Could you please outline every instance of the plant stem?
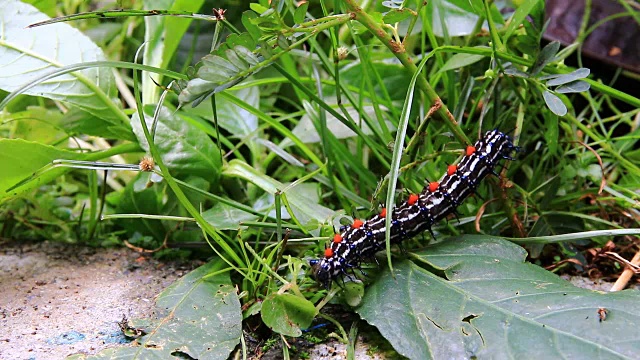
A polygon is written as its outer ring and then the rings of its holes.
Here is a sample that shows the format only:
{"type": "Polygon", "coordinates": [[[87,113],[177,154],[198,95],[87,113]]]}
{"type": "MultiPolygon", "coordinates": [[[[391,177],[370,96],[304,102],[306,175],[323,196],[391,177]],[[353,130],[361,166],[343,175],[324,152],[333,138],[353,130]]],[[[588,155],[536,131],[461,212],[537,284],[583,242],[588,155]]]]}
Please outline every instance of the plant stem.
{"type": "MultiPolygon", "coordinates": [[[[353,17],[364,26],[388,48],[412,75],[416,73],[417,67],[408,54],[403,44],[398,42],[391,37],[380,24],[358,6],[355,0],[343,0],[353,17]]],[[[437,93],[426,80],[423,76],[418,76],[417,81],[418,88],[425,93],[427,102],[426,107],[430,108],[439,103],[443,105],[437,110],[436,114],[443,120],[450,130],[459,141],[466,145],[470,143],[468,139],[451,113],[441,100],[437,93]]]]}

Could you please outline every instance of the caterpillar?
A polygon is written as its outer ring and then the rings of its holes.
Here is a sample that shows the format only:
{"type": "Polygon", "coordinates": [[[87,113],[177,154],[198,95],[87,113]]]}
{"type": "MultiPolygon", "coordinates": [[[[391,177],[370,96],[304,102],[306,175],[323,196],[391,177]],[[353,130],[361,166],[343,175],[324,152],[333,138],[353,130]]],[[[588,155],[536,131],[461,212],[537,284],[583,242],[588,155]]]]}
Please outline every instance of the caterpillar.
{"type": "MultiPolygon", "coordinates": [[[[451,213],[456,213],[456,209],[467,197],[473,193],[481,180],[489,174],[497,175],[494,169],[501,159],[511,159],[512,152],[517,149],[508,135],[497,130],[488,131],[472,146],[467,146],[463,159],[456,165],[449,165],[440,182],[431,182],[418,194],[411,194],[408,199],[393,209],[391,219],[390,240],[395,244],[428,230],[433,235],[431,228],[437,222],[445,218],[451,213]]],[[[335,234],[330,245],[326,248],[322,259],[309,260],[315,279],[328,288],[333,280],[341,275],[346,275],[347,269],[358,268],[361,263],[373,257],[376,252],[385,248],[385,219],[388,209],[382,208],[380,213],[367,220],[355,219],[351,225],[341,227],[340,232],[335,234]]]]}

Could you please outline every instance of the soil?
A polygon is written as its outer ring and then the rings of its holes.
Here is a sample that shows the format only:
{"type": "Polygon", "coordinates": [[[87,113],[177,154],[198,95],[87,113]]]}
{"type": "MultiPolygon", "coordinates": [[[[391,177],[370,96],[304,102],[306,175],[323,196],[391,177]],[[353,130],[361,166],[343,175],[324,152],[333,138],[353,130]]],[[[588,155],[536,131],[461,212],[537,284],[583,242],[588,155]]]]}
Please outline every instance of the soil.
{"type": "MultiPolygon", "coordinates": [[[[0,298],[0,359],[31,359],[36,360],[61,359],[74,354],[95,354],[108,347],[129,346],[118,325],[124,315],[128,318],[151,318],[154,305],[154,297],[170,284],[197,266],[195,262],[189,265],[157,261],[126,248],[114,249],[99,249],[74,246],[51,242],[21,243],[3,244],[0,250],[0,287],[2,291],[0,298]]],[[[305,349],[310,359],[346,359],[346,346],[335,341],[317,345],[300,346],[305,349]]],[[[374,345],[380,343],[360,336],[356,346],[356,359],[382,359],[395,357],[374,345]]],[[[574,285],[595,290],[606,291],[611,287],[611,283],[583,278],[566,276],[574,285]]],[[[264,359],[280,359],[283,352],[276,348],[259,355],[264,359]]],[[[250,336],[247,340],[251,349],[250,336]]],[[[372,330],[363,333],[376,333],[372,330]]]]}
{"type": "Polygon", "coordinates": [[[2,293],[0,300],[0,359],[60,359],[76,353],[94,354],[107,347],[120,346],[127,343],[117,324],[125,316],[129,318],[149,317],[154,304],[154,297],[166,287],[191,269],[172,264],[161,263],[127,249],[96,249],[49,242],[31,244],[17,243],[4,244],[0,250],[0,286],[2,293]]]}
{"type": "MultiPolygon", "coordinates": [[[[2,291],[0,298],[0,359],[28,359],[37,360],[60,359],[76,354],[95,354],[109,347],[129,346],[129,341],[124,337],[118,324],[124,318],[149,318],[153,315],[154,299],[163,289],[194,268],[197,264],[185,266],[175,263],[162,263],[126,248],[110,249],[80,247],[52,242],[28,243],[12,243],[0,245],[0,287],[2,291]]],[[[312,346],[308,349],[311,359],[346,359],[346,346],[335,341],[330,341],[324,344],[312,346]]],[[[359,340],[356,347],[356,359],[383,359],[382,355],[369,355],[370,347],[359,340]]],[[[275,351],[263,357],[276,359],[283,355],[281,351],[275,351]]]]}

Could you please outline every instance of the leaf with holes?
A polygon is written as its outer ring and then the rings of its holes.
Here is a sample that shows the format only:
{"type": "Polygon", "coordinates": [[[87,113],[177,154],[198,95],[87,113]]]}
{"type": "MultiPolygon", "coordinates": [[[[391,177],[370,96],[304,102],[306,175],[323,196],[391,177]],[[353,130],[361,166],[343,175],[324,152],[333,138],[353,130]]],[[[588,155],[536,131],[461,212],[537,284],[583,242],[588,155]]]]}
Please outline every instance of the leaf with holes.
{"type": "Polygon", "coordinates": [[[462,236],[442,242],[411,255],[414,261],[403,261],[397,264],[393,276],[386,270],[368,290],[358,313],[368,322],[378,328],[400,354],[412,359],[455,358],[490,358],[500,354],[509,354],[508,358],[593,358],[596,353],[598,358],[617,359],[634,358],[640,349],[640,343],[627,340],[640,338],[640,329],[635,325],[640,319],[640,309],[636,305],[640,299],[640,294],[634,291],[604,293],[578,288],[542,268],[525,262],[526,252],[521,247],[496,237],[484,236],[462,236]],[[602,306],[609,311],[606,321],[599,322],[598,311],[602,306]],[[444,278],[422,268],[421,264],[444,274],[444,278]]]}

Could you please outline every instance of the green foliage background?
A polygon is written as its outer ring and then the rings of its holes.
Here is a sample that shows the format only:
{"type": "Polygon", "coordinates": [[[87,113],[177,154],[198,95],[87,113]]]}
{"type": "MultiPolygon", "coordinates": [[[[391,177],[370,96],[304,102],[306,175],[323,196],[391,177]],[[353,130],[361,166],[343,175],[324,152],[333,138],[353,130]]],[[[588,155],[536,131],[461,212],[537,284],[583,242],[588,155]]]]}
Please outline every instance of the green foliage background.
{"type": "MultiPolygon", "coordinates": [[[[507,346],[512,357],[531,353],[535,342],[548,344],[551,353],[579,357],[599,352],[614,357],[632,357],[637,349],[614,340],[634,337],[633,320],[640,315],[628,302],[637,301],[636,293],[602,295],[574,288],[538,267],[523,263],[524,249],[497,236],[525,245],[532,260],[551,252],[558,258],[584,259],[580,246],[600,247],[616,236],[637,235],[639,99],[601,81],[586,68],[568,66],[564,60],[579,56],[579,41],[561,49],[559,42],[543,46],[544,2],[526,0],[516,7],[499,8],[490,1],[322,1],[299,4],[293,1],[257,1],[244,8],[235,2],[219,3],[211,16],[204,1],[171,1],[122,4],[123,10],[93,9],[83,2],[37,3],[33,6],[13,0],[0,4],[0,22],[6,31],[0,41],[2,132],[0,146],[0,195],[3,238],[48,239],[97,245],[129,244],[155,250],[158,256],[211,256],[211,263],[164,293],[159,299],[186,299],[165,306],[175,312],[187,311],[182,326],[194,318],[185,304],[205,304],[232,296],[235,337],[226,338],[215,356],[228,355],[241,338],[240,304],[246,324],[262,323],[281,335],[300,336],[316,316],[336,326],[337,337],[346,342],[354,341],[337,321],[322,311],[331,300],[350,304],[369,323],[375,325],[401,355],[423,359],[449,353],[466,357],[497,354],[507,346]],[[388,253],[388,268],[397,267],[395,280],[387,271],[363,279],[374,284],[364,290],[359,280],[324,290],[311,278],[307,259],[319,256],[335,228],[376,212],[379,205],[391,206],[442,174],[481,133],[494,128],[511,133],[522,152],[478,190],[478,197],[460,206],[460,219],[436,226],[438,244],[395,264],[388,253]],[[562,327],[605,305],[613,316],[589,334],[562,327]],[[239,299],[227,292],[215,300],[209,276],[222,286],[239,285],[239,299]],[[389,304],[408,317],[401,322],[388,322],[389,304]],[[154,159],[154,172],[142,171],[138,163],[143,156],[154,159]],[[528,291],[530,302],[515,307],[512,301],[528,291]],[[511,272],[529,278],[528,283],[505,280],[511,272]],[[492,281],[493,292],[476,285],[479,277],[492,281]],[[441,263],[433,260],[440,255],[458,260],[441,263]],[[448,237],[480,232],[486,237],[448,237]],[[423,345],[408,350],[406,342],[423,345]]],[[[181,343],[159,325],[147,324],[143,344],[163,340],[179,349],[181,343]]],[[[205,334],[186,328],[198,346],[182,349],[188,356],[206,358],[205,334]]],[[[426,238],[407,241],[409,250],[425,246],[426,238]]],[[[213,320],[218,309],[196,315],[213,320]]],[[[132,351],[133,357],[146,358],[142,352],[132,351]]],[[[628,8],[628,16],[638,17],[638,12],[628,8]]]]}

